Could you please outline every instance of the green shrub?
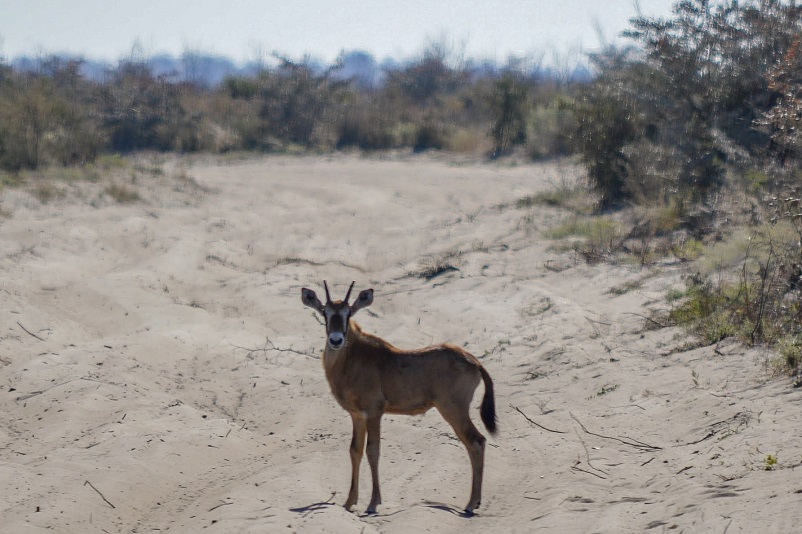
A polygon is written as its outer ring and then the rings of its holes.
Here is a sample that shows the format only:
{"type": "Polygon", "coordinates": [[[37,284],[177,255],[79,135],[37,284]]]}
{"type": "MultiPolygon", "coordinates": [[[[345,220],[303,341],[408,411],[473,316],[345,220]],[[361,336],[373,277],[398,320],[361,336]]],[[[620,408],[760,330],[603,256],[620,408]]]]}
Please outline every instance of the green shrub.
{"type": "Polygon", "coordinates": [[[574,216],[567,219],[558,225],[549,229],[545,232],[545,236],[551,239],[562,239],[570,237],[580,237],[600,243],[611,243],[621,238],[624,234],[623,226],[612,219],[607,217],[598,217],[574,216]]]}
{"type": "Polygon", "coordinates": [[[365,108],[356,107],[348,110],[340,120],[336,127],[336,148],[340,149],[350,147],[355,147],[368,150],[376,150],[396,148],[397,142],[390,129],[389,121],[384,118],[378,110],[370,109],[367,102],[365,108]]]}
{"type": "Polygon", "coordinates": [[[138,192],[124,184],[111,184],[104,189],[105,192],[117,202],[121,204],[133,203],[140,200],[141,198],[138,192]]]}
{"type": "Polygon", "coordinates": [[[417,127],[413,149],[417,153],[429,149],[442,149],[446,146],[448,135],[445,126],[429,121],[425,121],[417,127]]]}
{"type": "Polygon", "coordinates": [[[707,274],[698,273],[688,278],[684,295],[680,298],[675,293],[671,297],[675,305],[669,315],[678,324],[687,326],[706,342],[713,343],[731,335],[749,344],[764,344],[779,348],[788,368],[799,362],[799,341],[802,337],[802,301],[799,294],[800,271],[786,267],[793,264],[791,255],[796,255],[798,245],[790,247],[777,239],[784,234],[767,230],[753,233],[748,239],[735,238],[733,247],[719,244],[711,250],[728,251],[720,257],[714,270],[707,274]]]}
{"type": "Polygon", "coordinates": [[[494,118],[490,133],[494,143],[493,156],[497,157],[508,153],[516,146],[525,143],[527,134],[527,126],[528,113],[527,104],[528,90],[521,77],[509,72],[496,81],[490,99],[490,105],[494,118]]]}
{"type": "Polygon", "coordinates": [[[580,98],[577,105],[577,129],[575,136],[579,153],[587,168],[590,185],[599,196],[601,209],[611,208],[628,200],[630,193],[626,185],[628,177],[627,159],[624,153],[624,147],[635,138],[635,127],[632,122],[632,112],[612,87],[605,85],[601,81],[588,88],[580,98]]]}
{"type": "Polygon", "coordinates": [[[782,362],[786,370],[792,372],[796,370],[802,366],[802,336],[798,335],[794,335],[781,339],[778,345],[778,351],[783,358],[782,362]]]}

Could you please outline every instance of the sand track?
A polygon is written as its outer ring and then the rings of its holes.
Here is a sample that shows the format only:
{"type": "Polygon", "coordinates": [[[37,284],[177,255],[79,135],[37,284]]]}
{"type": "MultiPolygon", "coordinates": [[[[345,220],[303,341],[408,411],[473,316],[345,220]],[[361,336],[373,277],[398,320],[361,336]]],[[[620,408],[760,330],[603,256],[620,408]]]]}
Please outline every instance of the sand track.
{"type": "MultiPolygon", "coordinates": [[[[93,204],[74,194],[41,206],[23,191],[6,191],[1,207],[13,216],[1,222],[0,261],[0,531],[113,532],[536,532],[793,532],[800,525],[801,391],[765,372],[766,354],[731,343],[683,352],[684,334],[676,329],[646,330],[642,318],[682,276],[678,266],[588,266],[552,249],[539,231],[565,216],[552,208],[516,209],[515,200],[575,176],[570,165],[506,166],[461,163],[432,157],[382,160],[342,156],[193,163],[187,170],[197,184],[176,183],[169,173],[140,185],[144,201],[129,205],[93,204]],[[470,520],[458,513],[469,497],[468,457],[435,411],[420,417],[387,416],[384,421],[381,466],[384,503],[377,516],[365,517],[341,509],[348,486],[350,419],[332,400],[318,358],[324,330],[299,300],[300,286],[318,287],[325,277],[338,295],[352,280],[376,290],[374,306],[359,318],[363,327],[404,348],[451,340],[481,357],[495,381],[501,433],[488,448],[482,509],[470,520]],[[419,276],[427,267],[455,266],[430,279],[419,276]],[[766,472],[766,456],[775,454],[780,465],[766,472]],[[612,292],[636,280],[638,290],[612,292]]],[[[364,465],[359,511],[367,505],[370,481],[364,465]]]]}

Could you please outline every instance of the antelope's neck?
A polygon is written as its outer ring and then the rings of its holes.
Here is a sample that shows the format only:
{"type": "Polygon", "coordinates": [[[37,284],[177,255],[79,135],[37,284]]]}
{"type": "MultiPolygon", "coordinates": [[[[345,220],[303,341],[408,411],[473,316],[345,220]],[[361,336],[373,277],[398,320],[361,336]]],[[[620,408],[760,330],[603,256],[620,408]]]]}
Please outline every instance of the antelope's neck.
{"type": "Polygon", "coordinates": [[[332,349],[327,341],[326,343],[322,359],[327,378],[331,382],[335,374],[337,369],[343,365],[351,347],[358,342],[361,332],[361,330],[355,322],[351,321],[348,328],[345,341],[342,347],[338,349],[332,349]]]}
{"type": "Polygon", "coordinates": [[[347,343],[347,341],[342,348],[335,350],[330,347],[327,342],[322,358],[324,369],[328,377],[341,363],[345,356],[347,343]]]}

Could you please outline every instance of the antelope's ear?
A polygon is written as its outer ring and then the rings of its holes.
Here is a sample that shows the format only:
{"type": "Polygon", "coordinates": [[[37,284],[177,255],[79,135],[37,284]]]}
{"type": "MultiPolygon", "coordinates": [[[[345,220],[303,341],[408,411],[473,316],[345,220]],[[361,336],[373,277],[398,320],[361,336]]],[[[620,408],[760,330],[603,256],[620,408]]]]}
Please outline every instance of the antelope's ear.
{"type": "Polygon", "coordinates": [[[304,305],[309,307],[315,310],[322,315],[324,314],[324,307],[319,299],[316,295],[314,291],[307,288],[302,288],[301,292],[302,302],[304,305]]]}
{"type": "Polygon", "coordinates": [[[361,291],[351,307],[351,314],[353,314],[360,309],[364,308],[371,305],[373,301],[373,289],[368,289],[361,291]]]}

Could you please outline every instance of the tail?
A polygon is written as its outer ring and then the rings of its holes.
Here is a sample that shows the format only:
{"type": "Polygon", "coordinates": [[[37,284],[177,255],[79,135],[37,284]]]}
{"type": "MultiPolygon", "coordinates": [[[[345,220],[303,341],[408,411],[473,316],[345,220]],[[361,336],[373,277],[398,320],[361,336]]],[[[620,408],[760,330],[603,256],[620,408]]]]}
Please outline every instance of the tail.
{"type": "Polygon", "coordinates": [[[480,415],[483,422],[488,431],[492,434],[496,434],[497,430],[497,421],[495,405],[494,391],[493,382],[489,374],[484,367],[480,365],[479,370],[484,383],[485,389],[484,395],[480,409],[480,415]]]}

